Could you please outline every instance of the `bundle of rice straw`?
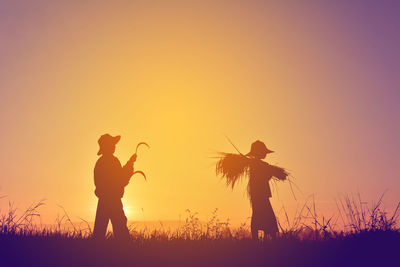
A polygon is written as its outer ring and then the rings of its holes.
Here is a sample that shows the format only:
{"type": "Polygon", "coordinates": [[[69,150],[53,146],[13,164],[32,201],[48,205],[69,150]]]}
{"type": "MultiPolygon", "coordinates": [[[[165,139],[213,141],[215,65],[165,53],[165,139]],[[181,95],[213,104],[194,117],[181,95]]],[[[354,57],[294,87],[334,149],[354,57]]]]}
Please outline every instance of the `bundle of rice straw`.
{"type": "Polygon", "coordinates": [[[241,154],[226,153],[220,152],[221,157],[216,165],[216,174],[221,176],[221,177],[226,179],[227,186],[231,186],[232,190],[237,181],[243,178],[248,176],[250,168],[249,169],[250,162],[249,158],[241,154]]]}
{"type": "MultiPolygon", "coordinates": [[[[227,186],[231,186],[233,190],[236,183],[240,180],[246,177],[249,177],[250,169],[250,163],[252,159],[242,154],[225,153],[221,152],[219,153],[221,156],[216,165],[216,174],[222,178],[225,178],[227,186]]],[[[265,162],[269,169],[272,179],[277,180],[283,181],[288,178],[288,174],[285,169],[277,166],[271,165],[265,162]]]]}

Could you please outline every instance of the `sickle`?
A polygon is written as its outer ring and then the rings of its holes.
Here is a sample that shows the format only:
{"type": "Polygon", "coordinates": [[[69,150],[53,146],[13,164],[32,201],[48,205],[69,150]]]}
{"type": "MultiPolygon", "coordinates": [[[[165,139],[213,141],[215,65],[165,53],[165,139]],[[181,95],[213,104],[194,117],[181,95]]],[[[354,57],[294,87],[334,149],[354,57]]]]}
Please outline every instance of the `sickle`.
{"type": "MultiPolygon", "coordinates": [[[[144,145],[148,147],[149,148],[151,147],[145,142],[140,142],[137,146],[135,152],[136,155],[138,150],[138,149],[140,145],[144,145]]],[[[145,176],[144,172],[140,171],[135,171],[134,170],[133,175],[137,173],[142,175],[147,182],[146,174],[145,176]]]]}
{"type": "Polygon", "coordinates": [[[147,182],[146,174],[145,176],[144,172],[140,171],[135,171],[134,170],[133,175],[137,174],[137,173],[142,175],[147,182]]]}
{"type": "Polygon", "coordinates": [[[136,154],[140,145],[145,145],[149,148],[151,147],[145,142],[141,142],[137,145],[135,153],[136,154]]]}

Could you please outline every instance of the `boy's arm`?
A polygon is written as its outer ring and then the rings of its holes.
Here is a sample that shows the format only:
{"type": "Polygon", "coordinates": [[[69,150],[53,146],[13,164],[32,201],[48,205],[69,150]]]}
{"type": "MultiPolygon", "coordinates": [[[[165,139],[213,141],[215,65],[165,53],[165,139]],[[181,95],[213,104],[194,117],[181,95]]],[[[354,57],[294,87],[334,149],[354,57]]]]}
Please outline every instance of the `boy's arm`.
{"type": "Polygon", "coordinates": [[[134,163],[136,160],[136,154],[134,154],[127,162],[122,168],[122,172],[121,176],[123,184],[123,186],[126,186],[129,182],[129,181],[133,174],[134,170],[134,163]]]}

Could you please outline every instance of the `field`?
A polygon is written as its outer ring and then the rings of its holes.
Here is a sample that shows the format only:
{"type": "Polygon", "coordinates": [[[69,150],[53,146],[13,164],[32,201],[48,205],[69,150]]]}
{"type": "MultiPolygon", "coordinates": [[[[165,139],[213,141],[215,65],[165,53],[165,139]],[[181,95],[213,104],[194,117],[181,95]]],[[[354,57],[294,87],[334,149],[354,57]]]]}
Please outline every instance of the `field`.
{"type": "Polygon", "coordinates": [[[128,242],[115,241],[110,233],[104,241],[92,240],[90,223],[85,227],[74,225],[67,215],[59,219],[54,227],[40,226],[34,223],[38,210],[43,203],[31,206],[22,214],[17,214],[11,204],[8,211],[2,214],[0,221],[0,266],[150,266],[154,265],[171,266],[399,266],[400,231],[397,223],[399,205],[390,215],[382,209],[381,198],[375,205],[368,207],[357,197],[348,197],[339,204],[341,219],[344,223],[339,231],[332,222],[334,218],[317,217],[314,204],[305,205],[292,220],[280,223],[280,233],[278,237],[256,242],[251,240],[247,224],[234,228],[227,223],[219,220],[216,211],[213,217],[206,222],[201,222],[195,213],[189,211],[184,224],[175,230],[136,230],[132,226],[131,235],[132,239],[128,242]],[[64,227],[69,223],[71,227],[64,227]]]}

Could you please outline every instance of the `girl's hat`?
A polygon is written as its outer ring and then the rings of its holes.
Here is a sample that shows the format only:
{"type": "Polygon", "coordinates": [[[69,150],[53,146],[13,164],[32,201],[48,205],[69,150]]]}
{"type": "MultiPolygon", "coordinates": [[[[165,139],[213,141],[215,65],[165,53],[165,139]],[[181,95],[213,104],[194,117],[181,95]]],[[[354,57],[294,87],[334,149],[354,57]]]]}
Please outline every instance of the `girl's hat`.
{"type": "Polygon", "coordinates": [[[102,149],[106,146],[115,145],[118,143],[121,137],[122,136],[116,136],[114,137],[109,134],[104,134],[98,139],[98,143],[100,147],[99,151],[98,151],[97,155],[99,155],[103,153],[102,149]]]}
{"type": "Polygon", "coordinates": [[[250,152],[245,156],[254,156],[265,153],[266,154],[273,153],[274,151],[269,150],[264,143],[258,140],[252,143],[250,152]]]}

